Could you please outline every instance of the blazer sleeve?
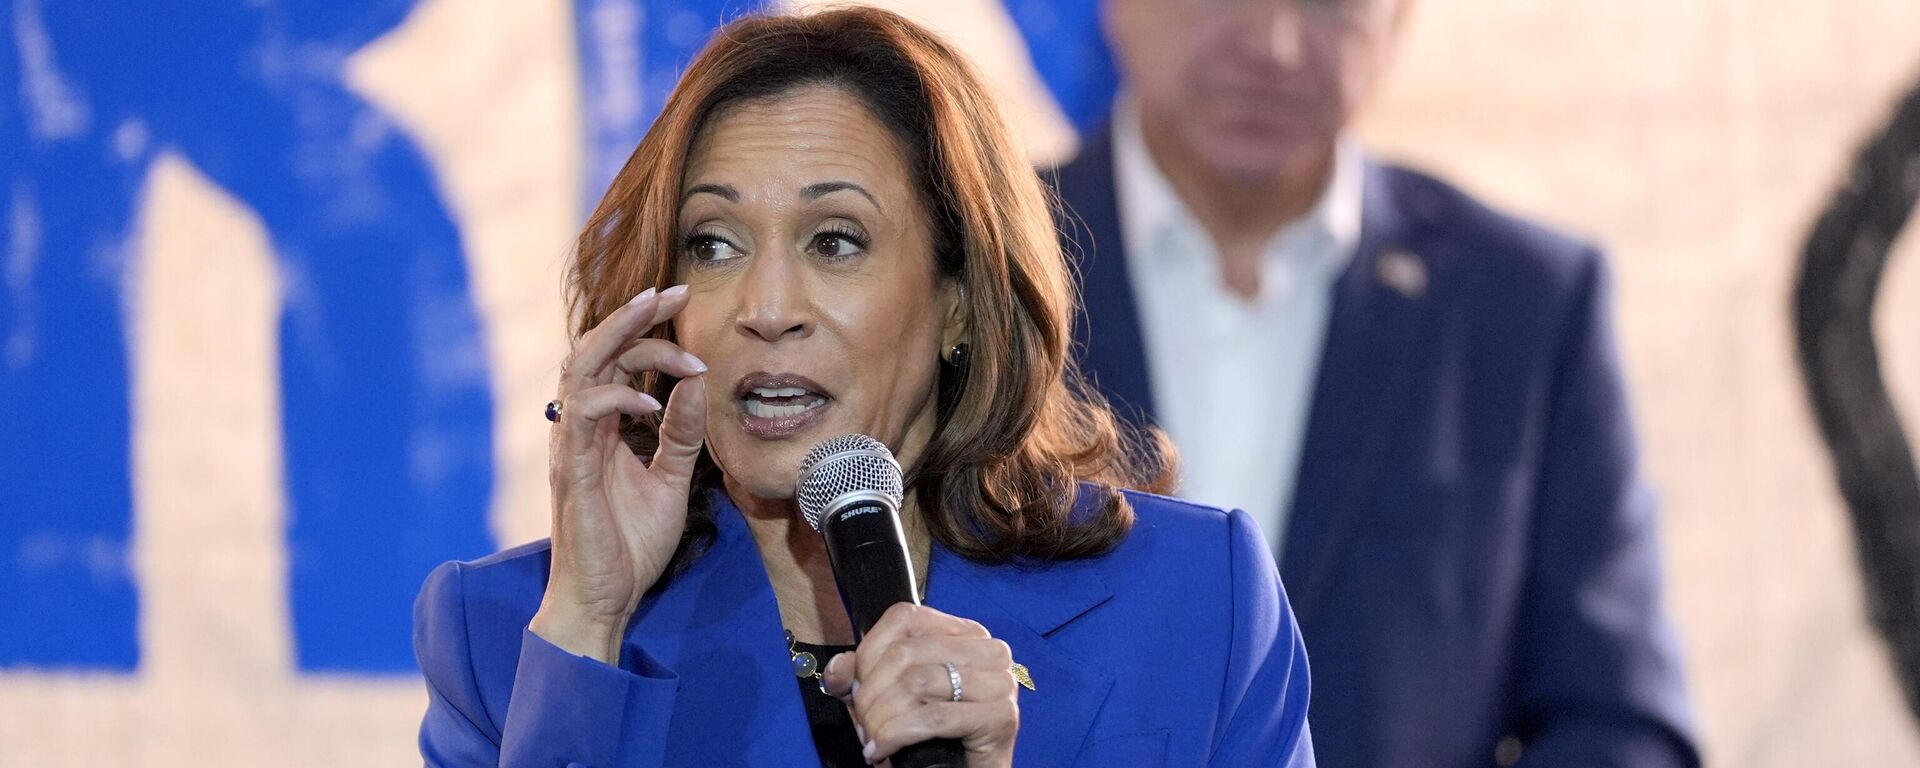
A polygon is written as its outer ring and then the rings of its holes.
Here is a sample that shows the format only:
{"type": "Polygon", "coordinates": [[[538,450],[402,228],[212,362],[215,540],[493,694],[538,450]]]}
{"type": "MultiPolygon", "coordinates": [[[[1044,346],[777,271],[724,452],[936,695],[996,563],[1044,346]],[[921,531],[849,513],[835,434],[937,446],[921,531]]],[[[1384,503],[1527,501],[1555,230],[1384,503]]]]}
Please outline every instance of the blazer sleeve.
{"type": "Polygon", "coordinates": [[[467,566],[447,562],[430,574],[415,605],[414,646],[430,699],[420,732],[420,751],[425,764],[432,767],[483,766],[558,768],[611,768],[615,766],[662,766],[667,729],[678,677],[640,652],[629,653],[619,668],[568,653],[524,628],[503,724],[496,725],[482,700],[471,650],[469,597],[465,587],[467,566]]]}
{"type": "Polygon", "coordinates": [[[1584,253],[1578,287],[1559,342],[1545,422],[1528,578],[1519,626],[1514,728],[1522,747],[1521,766],[1632,766],[1636,768],[1698,766],[1676,638],[1663,613],[1657,523],[1651,496],[1638,474],[1635,442],[1609,318],[1609,280],[1601,253],[1584,253]]]}
{"type": "Polygon", "coordinates": [[[1232,593],[1228,604],[1231,616],[1229,651],[1219,717],[1216,721],[1211,766],[1283,766],[1287,768],[1312,768],[1315,764],[1308,725],[1309,673],[1304,643],[1281,585],[1277,567],[1264,537],[1248,513],[1236,510],[1229,514],[1228,558],[1232,593]]]}

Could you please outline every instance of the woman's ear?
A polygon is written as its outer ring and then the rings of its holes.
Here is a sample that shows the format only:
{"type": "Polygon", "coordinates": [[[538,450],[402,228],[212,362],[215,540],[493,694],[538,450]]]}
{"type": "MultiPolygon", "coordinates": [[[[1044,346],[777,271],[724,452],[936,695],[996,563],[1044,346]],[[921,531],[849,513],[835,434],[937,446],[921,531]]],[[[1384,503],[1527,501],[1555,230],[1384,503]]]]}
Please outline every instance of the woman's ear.
{"type": "Polygon", "coordinates": [[[943,281],[941,300],[945,310],[945,317],[941,347],[942,353],[958,344],[966,343],[969,330],[967,320],[968,312],[966,287],[959,277],[943,281]]]}

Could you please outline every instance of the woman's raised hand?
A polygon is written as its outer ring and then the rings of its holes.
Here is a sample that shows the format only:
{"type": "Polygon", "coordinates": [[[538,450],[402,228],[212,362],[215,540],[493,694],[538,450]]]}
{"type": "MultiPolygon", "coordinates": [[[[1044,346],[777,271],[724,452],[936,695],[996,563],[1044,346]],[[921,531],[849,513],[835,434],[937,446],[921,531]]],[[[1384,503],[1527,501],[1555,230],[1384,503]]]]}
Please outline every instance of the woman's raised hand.
{"type": "Polygon", "coordinates": [[[674,316],[688,304],[687,288],[682,284],[657,293],[651,288],[615,311],[582,337],[562,369],[556,402],[561,406],[550,440],[550,481],[553,503],[551,573],[543,600],[529,628],[548,642],[575,654],[617,664],[620,638],[642,595],[660,578],[685,529],[692,474],[705,437],[705,364],[668,340],[643,338],[650,329],[674,316]],[[635,375],[652,369],[680,378],[666,406],[658,448],[648,462],[634,453],[620,435],[620,415],[640,417],[660,411],[661,403],[630,385],[635,375]]]}

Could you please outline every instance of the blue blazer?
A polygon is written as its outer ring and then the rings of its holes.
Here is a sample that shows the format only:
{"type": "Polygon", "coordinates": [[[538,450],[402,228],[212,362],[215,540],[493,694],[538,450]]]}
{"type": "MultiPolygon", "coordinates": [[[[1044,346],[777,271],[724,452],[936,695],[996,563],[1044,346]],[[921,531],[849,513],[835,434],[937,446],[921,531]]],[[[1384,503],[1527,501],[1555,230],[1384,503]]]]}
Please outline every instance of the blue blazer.
{"type": "MultiPolygon", "coordinates": [[[[1362,231],[1357,254],[1338,281],[1280,563],[1313,661],[1313,735],[1320,764],[1332,768],[1441,768],[1490,765],[1504,736],[1518,737],[1524,766],[1689,766],[1697,764],[1676,639],[1662,611],[1655,510],[1641,481],[1609,316],[1607,273],[1599,252],[1486,208],[1437,180],[1403,169],[1370,165],[1365,174],[1362,231]]],[[[1049,174],[1065,205],[1062,233],[1082,272],[1085,313],[1075,332],[1082,368],[1123,413],[1150,422],[1155,409],[1117,211],[1110,138],[1094,135],[1075,161],[1049,174]]]]}
{"type": "MultiPolygon", "coordinates": [[[[1129,492],[1138,520],[1126,541],[1106,556],[1073,561],[988,565],[963,559],[935,542],[929,567],[927,605],[982,623],[1031,673],[1036,690],[1020,692],[1020,725],[1014,759],[1016,766],[1314,766],[1306,718],[1309,685],[1306,658],[1269,552],[1250,516],[1129,492]]],[[[429,576],[415,607],[415,647],[431,696],[420,734],[421,752],[430,766],[819,766],[768,575],[739,511],[715,493],[717,534],[711,549],[674,580],[644,598],[624,637],[619,668],[568,654],[525,630],[542,597],[551,563],[548,542],[536,542],[472,562],[444,564],[429,576]]]]}

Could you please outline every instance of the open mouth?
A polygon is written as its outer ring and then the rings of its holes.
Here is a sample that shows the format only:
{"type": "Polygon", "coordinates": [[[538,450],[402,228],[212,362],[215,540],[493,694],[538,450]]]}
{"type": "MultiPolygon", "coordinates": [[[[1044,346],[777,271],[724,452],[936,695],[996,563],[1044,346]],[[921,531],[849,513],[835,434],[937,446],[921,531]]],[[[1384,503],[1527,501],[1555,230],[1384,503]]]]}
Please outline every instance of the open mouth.
{"type": "Polygon", "coordinates": [[[791,374],[754,373],[742,378],[736,387],[735,394],[744,427],[751,433],[764,437],[781,437],[797,432],[830,404],[832,399],[819,385],[804,377],[791,374]]]}
{"type": "Polygon", "coordinates": [[[781,418],[798,415],[826,404],[826,399],[817,393],[796,387],[766,388],[753,388],[742,400],[743,408],[748,415],[758,418],[781,418]]]}

